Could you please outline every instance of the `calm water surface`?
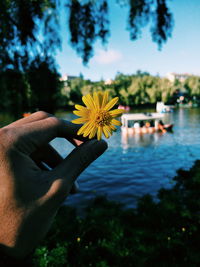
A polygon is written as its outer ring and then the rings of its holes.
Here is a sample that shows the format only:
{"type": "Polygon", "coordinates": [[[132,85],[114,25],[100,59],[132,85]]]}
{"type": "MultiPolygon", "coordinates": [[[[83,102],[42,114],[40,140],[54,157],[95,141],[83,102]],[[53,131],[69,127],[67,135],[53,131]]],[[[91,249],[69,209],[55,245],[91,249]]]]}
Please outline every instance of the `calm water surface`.
{"type": "MultiPolygon", "coordinates": [[[[135,206],[137,198],[147,193],[156,196],[157,191],[162,187],[168,188],[173,185],[172,178],[176,175],[176,171],[180,168],[189,169],[193,164],[196,159],[200,159],[200,129],[199,125],[200,119],[200,109],[178,109],[173,113],[165,115],[164,122],[174,122],[174,133],[158,134],[159,133],[140,135],[134,135],[127,137],[122,135],[120,129],[108,141],[109,146],[107,151],[81,174],[78,180],[80,187],[79,193],[70,197],[66,200],[66,204],[70,205],[74,205],[80,208],[84,206],[97,195],[105,195],[109,199],[123,202],[126,206],[130,208],[135,206]]],[[[64,157],[74,148],[62,139],[55,139],[52,143],[60,152],[64,157]]],[[[70,114],[62,116],[66,119],[72,119],[70,114]]]]}

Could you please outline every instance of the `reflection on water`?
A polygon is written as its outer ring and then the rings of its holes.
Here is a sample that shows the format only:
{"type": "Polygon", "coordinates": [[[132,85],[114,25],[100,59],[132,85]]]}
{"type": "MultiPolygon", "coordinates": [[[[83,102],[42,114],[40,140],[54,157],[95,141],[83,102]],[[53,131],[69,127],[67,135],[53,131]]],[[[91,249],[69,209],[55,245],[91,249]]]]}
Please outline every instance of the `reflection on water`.
{"type": "MultiPolygon", "coordinates": [[[[105,195],[110,199],[123,202],[128,207],[133,207],[138,197],[146,193],[149,193],[155,196],[158,190],[162,187],[168,188],[172,186],[172,178],[176,175],[176,171],[180,168],[187,169],[191,167],[196,159],[200,159],[200,132],[199,121],[200,109],[180,109],[164,117],[164,123],[174,122],[174,133],[159,134],[161,133],[126,136],[122,135],[120,129],[108,140],[109,147],[107,151],[81,174],[78,180],[80,185],[80,190],[78,194],[69,197],[66,203],[80,207],[84,206],[92,198],[97,195],[105,195]]],[[[67,142],[61,139],[57,139],[52,142],[64,157],[66,156],[72,148],[67,142]]],[[[68,115],[64,115],[66,119],[71,119],[68,115]]]]}
{"type": "Polygon", "coordinates": [[[163,133],[159,132],[143,134],[137,133],[132,134],[128,134],[125,132],[121,132],[121,142],[123,149],[127,149],[131,147],[146,147],[153,144],[158,142],[159,138],[161,138],[163,135],[163,133]]]}

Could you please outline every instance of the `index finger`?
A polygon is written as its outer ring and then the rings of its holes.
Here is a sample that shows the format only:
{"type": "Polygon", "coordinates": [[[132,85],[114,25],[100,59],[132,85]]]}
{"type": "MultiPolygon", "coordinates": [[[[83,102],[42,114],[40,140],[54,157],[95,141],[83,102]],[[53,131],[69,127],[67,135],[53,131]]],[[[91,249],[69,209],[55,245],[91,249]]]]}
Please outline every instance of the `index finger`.
{"type": "Polygon", "coordinates": [[[26,154],[29,155],[35,151],[35,150],[48,143],[52,140],[57,137],[62,137],[68,139],[78,139],[84,141],[89,139],[87,139],[77,135],[77,132],[80,127],[68,121],[66,121],[59,119],[55,117],[50,117],[43,120],[36,121],[28,124],[21,125],[21,126],[16,128],[15,131],[16,136],[15,139],[15,145],[17,149],[26,154]]]}

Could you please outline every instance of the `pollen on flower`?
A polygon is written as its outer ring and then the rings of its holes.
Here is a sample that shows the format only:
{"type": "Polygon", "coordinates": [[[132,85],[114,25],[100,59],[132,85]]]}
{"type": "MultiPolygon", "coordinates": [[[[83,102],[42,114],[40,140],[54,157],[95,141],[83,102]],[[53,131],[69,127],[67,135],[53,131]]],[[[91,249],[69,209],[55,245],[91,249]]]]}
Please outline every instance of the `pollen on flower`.
{"type": "Polygon", "coordinates": [[[106,111],[99,110],[101,111],[97,112],[95,122],[98,126],[102,126],[102,127],[106,125],[109,125],[112,119],[111,115],[106,111]]]}
{"type": "Polygon", "coordinates": [[[93,94],[89,94],[82,97],[83,102],[86,106],[79,105],[75,105],[76,110],[73,111],[74,114],[80,117],[72,121],[73,123],[78,124],[84,124],[80,128],[77,133],[79,135],[83,135],[83,137],[87,137],[90,139],[95,137],[99,140],[101,139],[103,134],[107,139],[112,135],[113,131],[116,131],[116,126],[121,126],[121,122],[115,119],[115,118],[120,116],[125,110],[119,109],[111,109],[116,105],[118,101],[118,97],[112,98],[114,99],[109,100],[109,96],[108,91],[101,91],[99,92],[94,92],[93,94]]]}

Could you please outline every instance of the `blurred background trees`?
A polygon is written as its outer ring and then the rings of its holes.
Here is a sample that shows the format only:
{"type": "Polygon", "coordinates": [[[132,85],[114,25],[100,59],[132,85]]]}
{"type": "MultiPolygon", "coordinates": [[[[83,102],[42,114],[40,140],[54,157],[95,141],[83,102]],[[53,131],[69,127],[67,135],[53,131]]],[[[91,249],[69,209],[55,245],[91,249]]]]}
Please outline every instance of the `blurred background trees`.
{"type": "Polygon", "coordinates": [[[188,104],[191,101],[195,102],[199,102],[200,98],[200,77],[196,76],[190,76],[183,81],[176,80],[172,81],[166,78],[156,76],[152,76],[145,72],[141,75],[142,71],[137,71],[136,73],[131,75],[127,75],[120,73],[117,74],[114,80],[109,81],[109,83],[106,81],[94,82],[87,80],[76,78],[71,81],[67,81],[67,85],[62,88],[67,88],[68,92],[69,92],[67,96],[62,90],[61,95],[61,99],[65,97],[65,101],[60,102],[60,107],[62,108],[62,102],[66,106],[66,102],[69,106],[73,106],[76,103],[81,103],[81,98],[82,94],[92,93],[99,90],[109,90],[111,96],[119,96],[119,104],[132,107],[137,106],[148,106],[155,107],[157,102],[161,101],[167,104],[178,104],[177,100],[178,100],[181,95],[184,95],[188,104]]]}

